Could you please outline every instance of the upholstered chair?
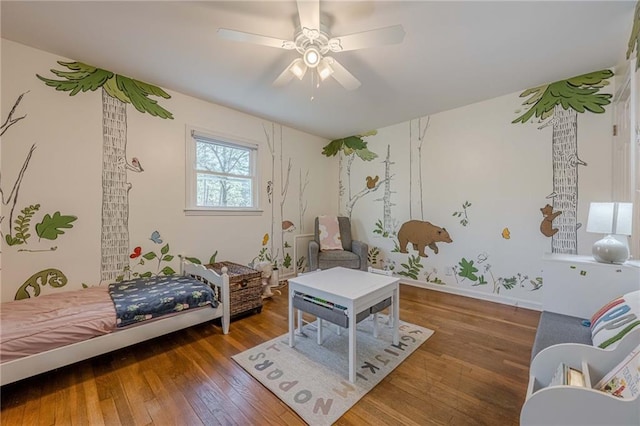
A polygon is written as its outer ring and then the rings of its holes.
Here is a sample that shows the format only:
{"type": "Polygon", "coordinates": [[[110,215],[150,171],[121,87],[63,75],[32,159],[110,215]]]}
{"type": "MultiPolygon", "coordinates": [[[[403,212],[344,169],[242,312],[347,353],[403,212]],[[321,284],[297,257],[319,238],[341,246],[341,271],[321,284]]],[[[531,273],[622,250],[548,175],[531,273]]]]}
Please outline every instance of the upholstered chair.
{"type": "Polygon", "coordinates": [[[352,269],[358,269],[366,271],[368,266],[368,247],[366,243],[352,239],[351,224],[348,217],[338,217],[338,221],[342,246],[343,250],[336,250],[320,251],[319,224],[319,220],[316,216],[314,227],[314,240],[310,241],[308,248],[308,265],[309,271],[322,270],[340,266],[352,269]]]}

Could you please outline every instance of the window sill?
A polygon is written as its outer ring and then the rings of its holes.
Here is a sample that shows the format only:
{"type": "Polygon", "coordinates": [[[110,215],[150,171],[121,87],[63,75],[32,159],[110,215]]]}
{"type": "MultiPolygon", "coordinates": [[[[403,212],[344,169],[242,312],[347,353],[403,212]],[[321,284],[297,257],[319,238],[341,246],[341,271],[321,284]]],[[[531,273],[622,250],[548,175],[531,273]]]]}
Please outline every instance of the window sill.
{"type": "Polygon", "coordinates": [[[262,215],[263,211],[262,209],[224,209],[202,208],[189,208],[184,210],[186,216],[255,216],[262,215]]]}

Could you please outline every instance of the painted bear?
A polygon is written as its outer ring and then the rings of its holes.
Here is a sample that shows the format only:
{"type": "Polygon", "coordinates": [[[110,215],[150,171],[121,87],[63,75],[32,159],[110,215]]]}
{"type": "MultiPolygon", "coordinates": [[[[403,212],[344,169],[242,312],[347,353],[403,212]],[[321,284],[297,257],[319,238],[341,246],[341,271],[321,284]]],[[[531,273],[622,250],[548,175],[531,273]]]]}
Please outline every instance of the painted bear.
{"type": "Polygon", "coordinates": [[[436,255],[439,252],[435,242],[442,242],[451,243],[452,239],[446,229],[434,225],[429,222],[416,220],[410,220],[402,225],[398,233],[399,246],[401,253],[408,253],[407,248],[407,243],[412,243],[413,247],[421,257],[428,257],[424,250],[427,246],[433,250],[436,255]]]}
{"type": "Polygon", "coordinates": [[[553,207],[547,203],[544,208],[539,208],[544,218],[541,223],[540,228],[541,233],[547,237],[551,237],[555,235],[559,230],[558,228],[553,228],[553,220],[561,214],[562,214],[562,211],[553,211],[553,207]]]}

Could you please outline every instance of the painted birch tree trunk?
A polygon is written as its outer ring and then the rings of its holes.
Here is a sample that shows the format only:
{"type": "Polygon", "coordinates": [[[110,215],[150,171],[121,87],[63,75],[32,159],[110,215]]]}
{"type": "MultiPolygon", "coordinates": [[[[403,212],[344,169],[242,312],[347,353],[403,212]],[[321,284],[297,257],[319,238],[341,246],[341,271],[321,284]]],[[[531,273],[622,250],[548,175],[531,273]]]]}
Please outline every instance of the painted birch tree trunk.
{"type": "Polygon", "coordinates": [[[577,254],[577,211],[578,189],[578,165],[585,164],[578,158],[577,145],[577,112],[570,107],[567,111],[560,105],[554,106],[553,123],[552,150],[553,176],[553,204],[554,210],[563,212],[553,221],[553,227],[559,230],[552,238],[552,253],[577,254]]]}
{"type": "Polygon", "coordinates": [[[412,133],[412,128],[413,120],[410,120],[409,123],[409,218],[411,219],[413,218],[412,211],[413,194],[412,189],[413,174],[412,169],[412,161],[413,163],[412,152],[413,152],[412,147],[413,140],[412,133]]]}
{"type": "Polygon", "coordinates": [[[129,237],[128,223],[129,209],[128,193],[131,185],[127,183],[126,161],[127,125],[126,104],[110,95],[102,89],[103,121],[102,196],[101,253],[101,282],[110,282],[115,280],[117,276],[123,273],[124,268],[128,265],[129,237]]]}
{"type": "Polygon", "coordinates": [[[384,231],[390,234],[393,232],[393,223],[391,215],[391,209],[392,203],[391,203],[390,174],[390,167],[393,163],[391,162],[390,155],[390,145],[388,145],[387,150],[387,155],[384,161],[385,165],[385,188],[383,198],[383,223],[384,231]]]}

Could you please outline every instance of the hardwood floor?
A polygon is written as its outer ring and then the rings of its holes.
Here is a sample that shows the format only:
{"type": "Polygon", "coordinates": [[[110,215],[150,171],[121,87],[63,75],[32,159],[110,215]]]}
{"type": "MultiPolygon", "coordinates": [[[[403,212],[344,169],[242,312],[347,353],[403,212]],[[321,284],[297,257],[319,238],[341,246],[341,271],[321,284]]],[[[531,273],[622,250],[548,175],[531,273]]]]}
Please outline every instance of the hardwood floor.
{"type": "MultiPolygon", "coordinates": [[[[285,293],[266,301],[262,313],[232,321],[230,334],[224,336],[218,326],[203,324],[51,372],[1,387],[1,425],[168,425],[228,424],[247,425],[295,425],[304,423],[293,411],[231,360],[230,356],[287,332],[287,299],[285,293]]],[[[517,425],[527,386],[530,353],[540,312],[402,285],[400,319],[434,329],[436,333],[402,364],[364,397],[337,422],[341,425],[517,425]]]]}

